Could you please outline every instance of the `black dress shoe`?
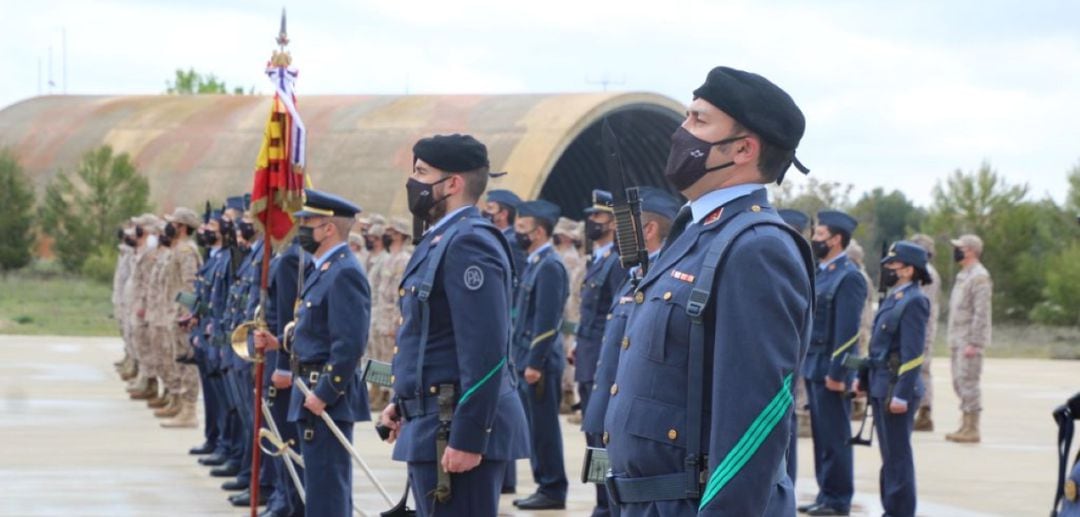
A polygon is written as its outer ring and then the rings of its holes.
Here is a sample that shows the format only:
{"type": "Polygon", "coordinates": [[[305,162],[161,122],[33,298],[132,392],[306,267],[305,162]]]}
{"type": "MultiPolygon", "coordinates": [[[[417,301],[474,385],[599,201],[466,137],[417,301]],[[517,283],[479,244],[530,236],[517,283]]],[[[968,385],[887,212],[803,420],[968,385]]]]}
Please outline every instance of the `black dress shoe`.
{"type": "Polygon", "coordinates": [[[515,501],[514,504],[517,508],[524,510],[542,510],[565,509],[565,501],[556,500],[544,494],[538,492],[526,498],[515,501]]]}
{"type": "Polygon", "coordinates": [[[239,473],[240,469],[239,462],[230,461],[210,471],[210,475],[213,477],[234,477],[239,473]]]}
{"type": "Polygon", "coordinates": [[[219,466],[224,464],[228,459],[224,456],[219,455],[215,454],[210,455],[198,459],[198,463],[205,466],[219,466]]]}
{"type": "Polygon", "coordinates": [[[811,510],[819,506],[819,503],[814,502],[807,504],[801,505],[796,508],[799,513],[806,513],[811,510]]]}
{"type": "Polygon", "coordinates": [[[238,479],[235,479],[224,482],[221,486],[222,490],[229,491],[240,491],[245,489],[249,487],[250,483],[244,482],[238,479]]]}
{"type": "Polygon", "coordinates": [[[269,508],[258,514],[258,517],[292,517],[291,515],[280,510],[274,509],[269,509],[269,508]]]}
{"type": "Polygon", "coordinates": [[[820,517],[821,516],[848,516],[850,511],[843,511],[824,505],[819,505],[810,509],[806,513],[810,516],[820,517]]]}
{"type": "MultiPolygon", "coordinates": [[[[233,495],[228,498],[229,502],[234,506],[241,507],[249,507],[251,503],[250,492],[246,490],[233,495]]],[[[262,487],[259,491],[258,505],[262,506],[266,504],[268,499],[267,491],[269,490],[269,487],[262,487]]]]}
{"type": "Polygon", "coordinates": [[[189,455],[206,455],[210,454],[214,451],[215,447],[210,442],[206,442],[199,446],[189,449],[189,455]]]}

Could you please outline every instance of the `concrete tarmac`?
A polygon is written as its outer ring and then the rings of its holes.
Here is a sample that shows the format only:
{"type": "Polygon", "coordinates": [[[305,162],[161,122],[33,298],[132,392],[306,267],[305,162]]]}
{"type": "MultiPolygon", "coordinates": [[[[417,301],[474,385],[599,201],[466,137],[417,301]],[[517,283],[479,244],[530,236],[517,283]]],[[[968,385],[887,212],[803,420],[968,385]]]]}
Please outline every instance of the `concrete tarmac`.
{"type": "MultiPolygon", "coordinates": [[[[202,441],[200,429],[163,430],[143,403],[129,401],[110,364],[122,355],[120,339],[102,338],[1,336],[0,341],[0,515],[104,515],[117,516],[246,515],[246,510],[229,506],[219,478],[211,478],[186,450],[202,441]]],[[[915,434],[920,516],[1043,515],[1049,512],[1056,480],[1056,428],[1049,413],[1080,387],[1076,362],[1014,359],[987,359],[984,376],[983,443],[972,446],[945,442],[944,434],[955,429],[959,418],[946,359],[937,358],[932,367],[938,400],[934,409],[936,432],[915,434]]],[[[592,507],[593,487],[578,483],[585,439],[574,427],[564,423],[565,452],[571,489],[566,511],[517,512],[510,502],[533,491],[528,461],[518,461],[519,496],[503,496],[502,515],[588,516],[592,507]]],[[[380,481],[396,497],[404,488],[404,466],[390,460],[390,446],[380,443],[370,423],[360,423],[355,430],[355,444],[380,481]]],[[[876,447],[856,449],[856,493],[852,515],[881,515],[877,489],[880,458],[876,447]]],[[[800,440],[798,489],[801,503],[811,500],[816,492],[809,439],[800,440]]],[[[369,515],[376,515],[386,507],[363,474],[355,470],[355,504],[369,515]]]]}

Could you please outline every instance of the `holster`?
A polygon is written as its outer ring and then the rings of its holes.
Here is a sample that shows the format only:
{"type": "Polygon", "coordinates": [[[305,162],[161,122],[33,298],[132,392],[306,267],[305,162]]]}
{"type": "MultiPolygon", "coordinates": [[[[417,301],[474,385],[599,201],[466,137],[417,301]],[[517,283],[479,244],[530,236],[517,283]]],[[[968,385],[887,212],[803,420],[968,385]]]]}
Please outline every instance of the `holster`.
{"type": "Polygon", "coordinates": [[[436,436],[437,454],[436,458],[437,474],[437,483],[434,493],[435,499],[441,503],[447,503],[451,497],[451,482],[450,475],[444,468],[442,464],[445,451],[448,445],[454,408],[455,389],[453,384],[439,384],[438,389],[438,412],[439,426],[436,436]]]}

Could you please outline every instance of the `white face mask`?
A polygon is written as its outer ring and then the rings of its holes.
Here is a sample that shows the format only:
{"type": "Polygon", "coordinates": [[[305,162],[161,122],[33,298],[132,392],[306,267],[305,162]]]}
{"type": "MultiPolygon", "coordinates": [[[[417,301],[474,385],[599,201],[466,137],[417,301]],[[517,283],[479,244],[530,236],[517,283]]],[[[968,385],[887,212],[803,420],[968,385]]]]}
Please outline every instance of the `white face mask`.
{"type": "Polygon", "coordinates": [[[158,245],[158,235],[152,234],[147,237],[146,243],[147,249],[155,249],[158,245]]]}

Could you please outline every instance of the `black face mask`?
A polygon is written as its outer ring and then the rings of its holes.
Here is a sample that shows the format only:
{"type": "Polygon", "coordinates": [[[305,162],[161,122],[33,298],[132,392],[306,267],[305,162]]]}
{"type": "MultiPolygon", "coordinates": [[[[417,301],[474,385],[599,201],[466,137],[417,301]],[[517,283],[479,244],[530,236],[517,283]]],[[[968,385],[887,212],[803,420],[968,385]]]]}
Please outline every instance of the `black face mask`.
{"type": "Polygon", "coordinates": [[[250,241],[254,237],[256,232],[253,224],[245,221],[238,222],[238,228],[242,236],[245,240],[250,241]]]}
{"type": "Polygon", "coordinates": [[[171,223],[167,223],[164,230],[164,236],[171,238],[175,238],[177,231],[175,226],[171,223]]]}
{"type": "Polygon", "coordinates": [[[529,233],[515,232],[515,239],[517,243],[522,249],[527,250],[531,247],[532,241],[528,234],[529,233]]]}
{"type": "Polygon", "coordinates": [[[117,233],[117,239],[122,242],[125,241],[125,236],[124,229],[122,228],[118,228],[117,233]]]}
{"type": "Polygon", "coordinates": [[[680,126],[672,136],[672,143],[664,175],[677,190],[683,191],[688,188],[710,172],[723,169],[734,165],[733,161],[709,168],[705,165],[712,147],[733,142],[747,137],[747,135],[735,136],[711,143],[696,137],[684,128],[680,126]]]}
{"type": "Polygon", "coordinates": [[[490,222],[494,224],[494,218],[496,214],[487,212],[482,210],[481,215],[490,222]]]}
{"type": "Polygon", "coordinates": [[[959,248],[953,248],[953,257],[954,261],[958,263],[963,261],[965,257],[965,254],[963,250],[959,248]]]}
{"type": "Polygon", "coordinates": [[[142,227],[137,226],[136,228],[135,226],[135,234],[137,238],[139,238],[143,237],[144,233],[144,231],[142,227]]]}
{"type": "Polygon", "coordinates": [[[167,248],[171,246],[173,241],[171,236],[166,234],[159,237],[159,244],[167,248]]]}
{"type": "Polygon", "coordinates": [[[829,254],[830,248],[826,241],[822,241],[812,240],[811,245],[814,256],[819,260],[823,259],[829,254]]]}
{"type": "Polygon", "coordinates": [[[218,241],[218,237],[216,233],[207,230],[202,233],[203,245],[212,247],[216,245],[218,241]]]}
{"type": "Polygon", "coordinates": [[[383,235],[381,239],[383,244],[384,248],[389,249],[393,241],[392,237],[388,235],[383,235]]]}
{"type": "Polygon", "coordinates": [[[374,240],[374,238],[366,238],[365,241],[365,249],[368,251],[373,251],[375,247],[374,240]]]}
{"type": "Polygon", "coordinates": [[[308,226],[300,226],[297,235],[297,241],[302,250],[310,254],[314,254],[318,250],[320,243],[314,239],[314,234],[315,228],[308,226]]]}
{"type": "Polygon", "coordinates": [[[602,238],[607,232],[605,225],[588,219],[585,222],[585,235],[589,240],[596,241],[602,238]]]}
{"type": "Polygon", "coordinates": [[[893,287],[898,283],[899,279],[898,273],[894,269],[886,268],[882,268],[881,274],[884,285],[889,288],[893,287]]]}
{"type": "Polygon", "coordinates": [[[125,236],[124,239],[124,243],[130,247],[134,248],[137,244],[137,242],[134,238],[129,236],[125,236]]]}
{"type": "Polygon", "coordinates": [[[430,184],[422,182],[413,178],[409,178],[406,185],[408,205],[411,214],[430,224],[432,216],[430,212],[436,205],[445,200],[449,196],[444,196],[437,200],[435,199],[434,186],[448,180],[453,176],[448,176],[440,180],[430,184]]]}

